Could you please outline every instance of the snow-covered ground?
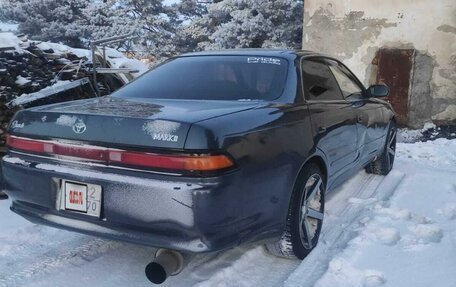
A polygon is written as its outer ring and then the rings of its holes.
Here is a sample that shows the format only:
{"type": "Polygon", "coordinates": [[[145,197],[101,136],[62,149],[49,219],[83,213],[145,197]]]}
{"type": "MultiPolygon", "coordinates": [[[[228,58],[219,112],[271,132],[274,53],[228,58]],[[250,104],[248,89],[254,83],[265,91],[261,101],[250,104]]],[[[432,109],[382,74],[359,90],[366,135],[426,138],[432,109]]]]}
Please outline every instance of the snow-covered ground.
{"type": "MultiPolygon", "coordinates": [[[[319,246],[303,261],[282,259],[269,255],[262,246],[254,245],[242,246],[226,252],[193,256],[181,274],[168,280],[164,286],[281,286],[289,287],[302,286],[332,287],[349,286],[436,286],[443,287],[456,285],[456,140],[438,139],[434,141],[398,144],[397,159],[393,171],[386,177],[369,175],[362,171],[328,196],[324,227],[319,246]]],[[[144,267],[153,257],[154,249],[120,242],[110,241],[32,224],[15,215],[8,210],[9,201],[0,201],[0,286],[150,286],[143,273],[144,267]]]]}

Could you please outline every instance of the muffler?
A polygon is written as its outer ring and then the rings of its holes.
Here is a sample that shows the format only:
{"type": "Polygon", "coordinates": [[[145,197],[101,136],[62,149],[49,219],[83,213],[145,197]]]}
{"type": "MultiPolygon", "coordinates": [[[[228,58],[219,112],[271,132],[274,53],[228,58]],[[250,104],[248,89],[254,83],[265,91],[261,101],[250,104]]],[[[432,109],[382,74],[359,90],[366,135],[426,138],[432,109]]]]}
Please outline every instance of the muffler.
{"type": "Polygon", "coordinates": [[[169,276],[173,276],[179,274],[182,270],[184,266],[184,259],[182,254],[177,251],[165,249],[158,249],[155,255],[155,259],[150,263],[146,266],[145,271],[146,276],[148,280],[155,284],[160,284],[164,282],[169,276]]]}

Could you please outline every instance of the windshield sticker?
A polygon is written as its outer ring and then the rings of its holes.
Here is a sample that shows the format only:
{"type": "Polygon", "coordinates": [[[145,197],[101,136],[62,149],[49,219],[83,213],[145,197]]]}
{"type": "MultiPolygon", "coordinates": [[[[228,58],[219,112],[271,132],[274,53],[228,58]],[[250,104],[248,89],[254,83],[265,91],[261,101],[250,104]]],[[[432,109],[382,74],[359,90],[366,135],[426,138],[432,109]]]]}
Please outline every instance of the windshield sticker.
{"type": "Polygon", "coordinates": [[[258,57],[250,57],[246,59],[249,64],[270,64],[281,65],[281,60],[276,58],[258,57]]]}

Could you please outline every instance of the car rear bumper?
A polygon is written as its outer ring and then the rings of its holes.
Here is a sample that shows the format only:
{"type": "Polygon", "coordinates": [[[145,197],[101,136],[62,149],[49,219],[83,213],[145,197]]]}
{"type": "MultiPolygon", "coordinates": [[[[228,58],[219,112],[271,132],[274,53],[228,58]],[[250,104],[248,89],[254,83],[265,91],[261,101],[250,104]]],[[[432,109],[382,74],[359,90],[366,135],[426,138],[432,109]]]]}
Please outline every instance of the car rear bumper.
{"type": "Polygon", "coordinates": [[[255,209],[244,209],[239,203],[242,194],[248,192],[246,185],[241,183],[236,172],[219,177],[209,178],[192,178],[124,170],[113,170],[105,167],[83,166],[79,164],[62,164],[54,160],[39,158],[34,156],[13,154],[5,156],[2,161],[4,182],[3,189],[12,199],[12,210],[33,222],[102,237],[158,247],[198,253],[225,249],[257,236],[269,238],[271,230],[262,220],[261,214],[251,214],[255,209]],[[59,201],[61,179],[72,181],[100,185],[102,189],[102,206],[100,218],[61,209],[59,201]]]}

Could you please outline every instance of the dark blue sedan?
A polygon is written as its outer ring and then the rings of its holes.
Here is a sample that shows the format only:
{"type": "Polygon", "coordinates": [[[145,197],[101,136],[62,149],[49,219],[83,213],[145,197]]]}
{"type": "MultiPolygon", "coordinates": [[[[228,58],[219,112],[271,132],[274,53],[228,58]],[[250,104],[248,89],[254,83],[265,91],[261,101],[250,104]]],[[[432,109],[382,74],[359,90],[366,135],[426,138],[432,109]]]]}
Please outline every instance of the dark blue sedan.
{"type": "Polygon", "coordinates": [[[370,173],[387,174],[393,166],[396,140],[396,128],[394,114],[390,104],[380,98],[388,96],[388,87],[377,84],[366,89],[351,71],[338,60],[308,51],[266,50],[232,50],[188,54],[168,60],[110,96],[32,108],[18,112],[10,124],[7,140],[9,151],[2,161],[4,178],[3,189],[12,199],[11,210],[34,222],[93,235],[163,248],[172,251],[163,253],[162,266],[172,261],[177,266],[172,272],[166,269],[167,275],[174,274],[181,269],[179,251],[198,253],[228,249],[244,242],[263,240],[271,252],[280,256],[304,258],[317,244],[323,220],[325,194],[364,167],[370,173]]]}

